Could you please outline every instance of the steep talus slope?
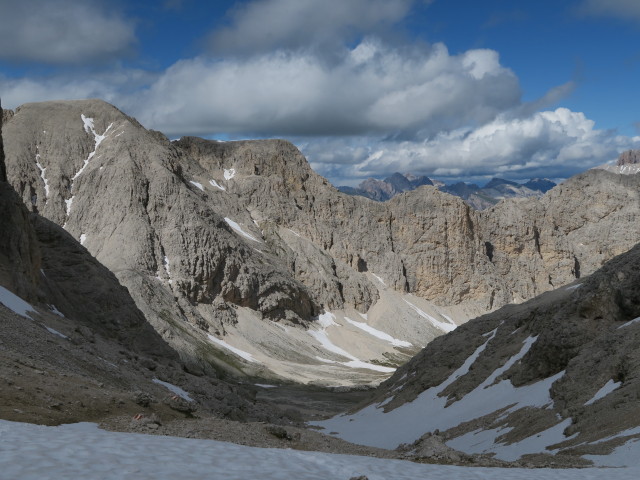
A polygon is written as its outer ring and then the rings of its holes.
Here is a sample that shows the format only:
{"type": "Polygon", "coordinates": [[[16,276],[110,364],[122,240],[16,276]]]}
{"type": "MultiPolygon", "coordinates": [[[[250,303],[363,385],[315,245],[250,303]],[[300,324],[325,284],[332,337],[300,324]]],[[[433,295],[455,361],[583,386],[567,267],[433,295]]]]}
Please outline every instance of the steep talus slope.
{"type": "MultiPolygon", "coordinates": [[[[612,449],[640,435],[640,418],[637,407],[640,390],[640,293],[637,287],[640,281],[640,249],[640,245],[617,257],[595,273],[578,283],[548,292],[520,305],[510,305],[464,324],[453,332],[435,340],[380,387],[374,403],[352,415],[335,418],[320,424],[348,440],[386,447],[417,441],[415,448],[435,434],[453,448],[470,453],[491,453],[504,460],[513,460],[528,454],[584,455],[609,453],[612,449]]],[[[597,456],[590,459],[600,463],[597,456]]]]}
{"type": "Polygon", "coordinates": [[[622,190],[603,199],[602,212],[617,210],[616,214],[596,216],[589,213],[590,190],[577,183],[541,199],[503,202],[487,213],[478,213],[461,200],[427,186],[397,196],[385,204],[340,193],[312,170],[295,146],[283,140],[219,142],[187,137],[172,143],[102,101],[27,103],[10,116],[5,140],[9,179],[29,208],[62,225],[128,288],[141,311],[195,372],[209,371],[214,364],[236,373],[332,383],[378,380],[433,338],[479,313],[522,300],[593,271],[613,255],[637,243],[637,178],[624,184],[589,173],[585,178],[598,188],[622,190]],[[576,205],[572,213],[583,219],[582,232],[626,230],[619,238],[599,236],[580,245],[564,204],[576,205]],[[547,224],[538,226],[535,217],[546,211],[547,224]]]}

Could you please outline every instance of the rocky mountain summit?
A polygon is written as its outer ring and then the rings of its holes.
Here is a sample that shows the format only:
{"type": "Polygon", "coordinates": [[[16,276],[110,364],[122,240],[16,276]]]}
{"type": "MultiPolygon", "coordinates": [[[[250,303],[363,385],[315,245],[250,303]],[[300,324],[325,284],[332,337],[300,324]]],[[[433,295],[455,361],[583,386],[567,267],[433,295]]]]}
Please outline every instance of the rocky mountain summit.
{"type": "Polygon", "coordinates": [[[622,153],[619,158],[617,162],[617,166],[632,165],[640,164],[640,150],[630,150],[622,153]]]}
{"type": "Polygon", "coordinates": [[[477,185],[460,182],[448,185],[424,176],[419,177],[411,174],[394,173],[393,175],[383,180],[379,180],[371,178],[364,181],[357,187],[340,186],[337,190],[352,195],[357,195],[379,201],[385,201],[404,192],[410,191],[424,185],[435,185],[442,191],[461,198],[476,210],[483,210],[498,203],[502,199],[513,198],[539,197],[557,185],[553,181],[546,179],[532,179],[523,184],[499,178],[493,178],[483,188],[477,185]]]}
{"type": "MultiPolygon", "coordinates": [[[[151,430],[164,420],[181,419],[199,409],[220,418],[244,420],[287,422],[291,420],[278,406],[269,403],[255,404],[255,389],[230,383],[215,372],[206,377],[188,374],[189,367],[149,324],[129,293],[118,281],[114,274],[100,263],[76,240],[60,226],[27,209],[18,195],[6,181],[0,180],[0,366],[0,418],[17,421],[56,424],[62,422],[97,421],[109,416],[139,416],[138,427],[151,430]]],[[[4,153],[0,142],[0,167],[4,167],[4,153]]]]}
{"type": "Polygon", "coordinates": [[[171,142],[101,100],[29,103],[6,115],[5,138],[7,177],[28,209],[63,227],[126,287],[138,308],[192,373],[207,374],[221,370],[237,375],[326,384],[379,382],[431,340],[475,316],[512,302],[520,302],[596,271],[608,259],[633,247],[640,239],[638,178],[594,170],[575,177],[540,198],[508,199],[480,213],[460,199],[427,185],[401,194],[384,203],[340,193],[314,171],[293,144],[282,140],[219,142],[190,137],[171,142]]]}
{"type": "Polygon", "coordinates": [[[385,201],[401,193],[413,190],[424,185],[434,185],[433,181],[425,176],[417,176],[410,174],[401,174],[397,172],[383,180],[379,180],[372,178],[365,180],[357,187],[339,186],[338,191],[352,195],[357,195],[379,201],[385,201]]]}
{"type": "Polygon", "coordinates": [[[640,393],[640,292],[640,245],[613,259],[592,275],[518,305],[511,305],[468,322],[449,334],[436,339],[380,386],[373,402],[355,413],[318,423],[342,438],[364,444],[391,448],[403,443],[409,454],[417,455],[436,438],[447,446],[469,454],[489,454],[506,461],[519,460],[533,464],[565,463],[580,458],[607,465],[606,455],[628,443],[633,444],[640,436],[640,418],[638,414],[638,397],[640,393]]]}
{"type": "Polygon", "coordinates": [[[607,164],[595,168],[606,170],[617,174],[628,175],[633,175],[640,172],[640,150],[629,150],[620,154],[618,159],[615,164],[607,164]]]}

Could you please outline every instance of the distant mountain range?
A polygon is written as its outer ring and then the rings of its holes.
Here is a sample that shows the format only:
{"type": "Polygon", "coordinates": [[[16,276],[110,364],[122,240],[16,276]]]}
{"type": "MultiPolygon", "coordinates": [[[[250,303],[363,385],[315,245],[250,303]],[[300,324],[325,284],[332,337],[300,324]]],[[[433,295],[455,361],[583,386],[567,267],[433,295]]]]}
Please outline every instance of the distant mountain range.
{"type": "Polygon", "coordinates": [[[379,180],[371,178],[364,181],[357,187],[339,186],[339,190],[344,193],[362,196],[379,201],[385,201],[401,193],[413,190],[424,185],[434,186],[442,191],[459,197],[475,209],[482,210],[498,203],[501,199],[508,198],[539,197],[557,185],[549,179],[532,179],[523,184],[500,178],[493,178],[483,187],[462,182],[450,185],[424,176],[417,176],[410,174],[395,173],[383,180],[379,180]]]}

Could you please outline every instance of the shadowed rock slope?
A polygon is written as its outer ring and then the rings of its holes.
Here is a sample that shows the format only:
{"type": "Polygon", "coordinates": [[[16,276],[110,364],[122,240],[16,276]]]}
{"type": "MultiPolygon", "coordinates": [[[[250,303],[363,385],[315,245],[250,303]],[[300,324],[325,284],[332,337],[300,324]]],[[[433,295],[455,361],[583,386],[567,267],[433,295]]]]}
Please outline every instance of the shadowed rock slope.
{"type": "Polygon", "coordinates": [[[590,172],[572,179],[540,199],[503,202],[479,214],[460,199],[427,186],[396,196],[385,204],[342,194],[315,173],[294,145],[282,140],[219,142],[187,137],[172,143],[101,100],[28,103],[9,116],[5,132],[8,179],[29,209],[62,226],[126,286],[145,317],[195,372],[207,372],[217,365],[235,373],[291,379],[305,371],[317,372],[301,381],[346,379],[377,380],[433,338],[473,316],[514,301],[521,301],[590,273],[615,254],[625,251],[640,240],[638,176],[623,177],[605,172],[590,172]],[[317,322],[318,314],[332,311],[336,321],[317,322]],[[358,345],[358,351],[348,351],[347,345],[358,345]]]}
{"type": "Polygon", "coordinates": [[[417,452],[421,443],[436,435],[450,447],[470,453],[487,453],[507,461],[554,453],[557,458],[544,461],[562,462],[563,455],[580,456],[606,454],[628,441],[640,437],[640,290],[640,248],[639,244],[628,252],[616,257],[591,276],[518,305],[511,305],[462,325],[456,331],[436,339],[381,386],[373,403],[355,414],[333,419],[321,424],[345,439],[371,445],[390,447],[416,442],[417,452]]]}

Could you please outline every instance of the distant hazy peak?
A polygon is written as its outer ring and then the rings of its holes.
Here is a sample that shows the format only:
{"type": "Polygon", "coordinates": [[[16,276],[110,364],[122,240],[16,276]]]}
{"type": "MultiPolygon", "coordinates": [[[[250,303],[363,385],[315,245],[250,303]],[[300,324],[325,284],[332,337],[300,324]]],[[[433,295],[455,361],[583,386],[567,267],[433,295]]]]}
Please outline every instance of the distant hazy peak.
{"type": "Polygon", "coordinates": [[[631,165],[640,164],[640,150],[629,150],[620,154],[617,162],[617,166],[631,165]]]}

